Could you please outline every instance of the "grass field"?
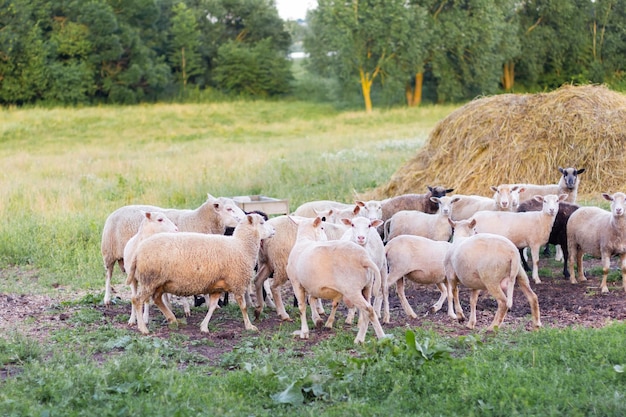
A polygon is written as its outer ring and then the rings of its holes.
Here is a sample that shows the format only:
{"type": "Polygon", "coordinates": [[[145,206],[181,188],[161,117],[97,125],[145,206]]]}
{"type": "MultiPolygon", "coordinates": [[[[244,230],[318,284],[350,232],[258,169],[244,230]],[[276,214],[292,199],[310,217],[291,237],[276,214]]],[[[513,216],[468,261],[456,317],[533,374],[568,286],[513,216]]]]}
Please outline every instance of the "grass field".
{"type": "Polygon", "coordinates": [[[3,109],[0,118],[0,294],[44,295],[56,300],[48,310],[67,314],[68,326],[51,328],[42,339],[19,331],[30,323],[3,323],[4,334],[0,338],[0,415],[16,415],[230,415],[234,416],[349,415],[612,416],[626,414],[625,323],[615,323],[602,329],[546,329],[536,333],[507,329],[490,336],[449,337],[426,329],[394,329],[390,340],[374,341],[370,329],[365,346],[353,347],[353,332],[339,329],[328,339],[303,352],[286,327],[270,334],[250,335],[216,366],[189,352],[189,346],[200,341],[173,336],[165,340],[102,323],[102,313],[92,308],[103,300],[104,272],[100,251],[100,232],[107,215],[121,205],[143,203],[167,207],[196,208],[207,196],[262,195],[289,199],[291,209],[311,199],[353,200],[354,195],[382,185],[423,145],[433,125],[456,108],[439,106],[375,111],[371,116],[361,112],[339,112],[330,106],[293,102],[249,102],[70,109],[3,109]]]}

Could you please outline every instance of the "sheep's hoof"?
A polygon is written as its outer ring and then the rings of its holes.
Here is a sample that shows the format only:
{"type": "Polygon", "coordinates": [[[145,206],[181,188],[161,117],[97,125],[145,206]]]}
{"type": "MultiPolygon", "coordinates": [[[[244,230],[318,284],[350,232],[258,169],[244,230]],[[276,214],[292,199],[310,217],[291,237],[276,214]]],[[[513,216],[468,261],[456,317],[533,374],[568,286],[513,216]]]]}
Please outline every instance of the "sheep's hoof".
{"type": "Polygon", "coordinates": [[[324,321],[320,319],[319,319],[315,321],[315,325],[317,329],[319,329],[324,325],[324,321]]]}
{"type": "Polygon", "coordinates": [[[288,316],[282,316],[280,317],[281,321],[288,322],[293,322],[293,319],[288,316]]]}
{"type": "Polygon", "coordinates": [[[601,288],[601,292],[604,293],[609,293],[609,291],[608,287],[605,286],[601,288]]]}
{"type": "Polygon", "coordinates": [[[302,332],[301,330],[297,330],[292,333],[293,336],[299,336],[301,340],[302,339],[308,339],[309,337],[309,332],[302,332]]]}
{"type": "Polygon", "coordinates": [[[254,313],[255,321],[258,321],[260,317],[261,311],[262,310],[255,309],[254,313]]]}
{"type": "Polygon", "coordinates": [[[539,284],[543,282],[538,278],[537,278],[535,279],[534,280],[535,284],[539,284]]]}

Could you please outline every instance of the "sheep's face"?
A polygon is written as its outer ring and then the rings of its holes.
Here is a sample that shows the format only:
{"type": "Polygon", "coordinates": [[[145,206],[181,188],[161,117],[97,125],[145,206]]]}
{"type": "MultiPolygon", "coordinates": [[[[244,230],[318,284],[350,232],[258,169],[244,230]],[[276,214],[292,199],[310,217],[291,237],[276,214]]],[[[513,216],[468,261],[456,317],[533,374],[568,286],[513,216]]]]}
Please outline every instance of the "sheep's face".
{"type": "Polygon", "coordinates": [[[377,227],[382,224],[382,220],[378,219],[370,220],[364,217],[356,217],[352,220],[344,219],[342,221],[351,228],[351,240],[356,243],[362,246],[366,245],[371,232],[373,229],[375,233],[371,236],[380,237],[376,231],[377,227]]]}
{"type": "Polygon", "coordinates": [[[504,210],[508,210],[513,209],[519,205],[519,186],[512,186],[508,184],[502,184],[496,187],[492,186],[491,188],[494,193],[494,198],[497,204],[500,208],[504,210]]]}
{"type": "Polygon", "coordinates": [[[359,215],[368,219],[373,220],[378,219],[382,219],[382,205],[381,201],[371,200],[366,202],[360,201],[356,201],[356,205],[360,207],[359,215]]]}
{"type": "Polygon", "coordinates": [[[213,204],[216,210],[222,218],[224,223],[226,227],[235,227],[245,218],[246,214],[233,200],[225,197],[221,197],[213,204]]]}
{"type": "Polygon", "coordinates": [[[615,217],[623,217],[626,209],[626,194],[619,192],[612,195],[607,194],[603,194],[603,197],[607,200],[611,202],[610,206],[612,215],[615,217]]]}
{"type": "MultiPolygon", "coordinates": [[[[559,202],[565,198],[552,194],[551,195],[541,196],[535,196],[535,199],[542,202],[543,206],[542,208],[543,212],[551,216],[555,216],[558,212],[559,206],[559,202]]],[[[567,197],[564,193],[562,196],[567,197]]]]}
{"type": "Polygon", "coordinates": [[[563,176],[563,180],[567,188],[571,190],[575,189],[578,185],[579,181],[578,174],[584,173],[585,169],[584,168],[579,170],[575,168],[571,167],[569,168],[559,168],[559,170],[563,176]]]}
{"type": "Polygon", "coordinates": [[[446,217],[450,217],[452,210],[453,204],[461,198],[457,197],[449,197],[446,196],[442,197],[431,197],[431,201],[438,204],[438,213],[446,217]]]}
{"type": "Polygon", "coordinates": [[[147,234],[152,234],[166,232],[164,233],[173,232],[178,232],[178,228],[165,214],[158,212],[144,212],[144,218],[140,226],[140,230],[147,234]]]}

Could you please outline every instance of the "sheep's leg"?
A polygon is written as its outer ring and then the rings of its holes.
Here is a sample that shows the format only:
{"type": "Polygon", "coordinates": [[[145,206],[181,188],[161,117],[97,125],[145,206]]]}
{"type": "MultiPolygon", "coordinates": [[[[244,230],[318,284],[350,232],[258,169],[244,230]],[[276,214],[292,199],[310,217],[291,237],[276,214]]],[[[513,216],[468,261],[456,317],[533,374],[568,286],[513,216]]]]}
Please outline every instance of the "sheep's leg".
{"type": "Polygon", "coordinates": [[[111,281],[114,267],[115,263],[113,261],[113,263],[106,265],[105,264],[106,269],[105,290],[104,300],[103,301],[105,306],[109,306],[111,302],[112,292],[111,285],[111,281]]]}
{"type": "Polygon", "coordinates": [[[574,246],[570,246],[568,242],[568,250],[569,254],[568,263],[568,273],[570,281],[570,283],[574,284],[577,283],[576,277],[574,269],[574,265],[576,265],[577,261],[577,250],[574,246]]]}
{"type": "Polygon", "coordinates": [[[324,316],[325,314],[324,308],[321,299],[316,299],[318,300],[314,303],[311,303],[311,307],[316,309],[318,314],[321,316],[324,316]],[[315,306],[312,305],[315,304],[315,306]]]}
{"type": "Polygon", "coordinates": [[[540,245],[533,245],[535,246],[531,246],[532,268],[532,276],[535,283],[537,284],[541,283],[541,281],[538,274],[538,265],[539,257],[540,245]]]}
{"type": "Polygon", "coordinates": [[[570,275],[568,267],[569,263],[569,252],[567,246],[568,245],[561,245],[562,250],[563,254],[563,274],[565,279],[569,279],[570,275]]]}
{"type": "Polygon", "coordinates": [[[474,329],[477,320],[476,315],[476,307],[479,295],[480,295],[480,290],[476,289],[472,289],[470,295],[470,318],[468,324],[467,322],[467,327],[470,329],[474,329]]]}
{"type": "Polygon", "coordinates": [[[172,312],[168,305],[164,303],[163,298],[164,292],[162,287],[158,287],[155,291],[153,296],[153,300],[155,304],[164,315],[169,323],[172,324],[178,322],[175,316],[172,312]]]}
{"type": "MultiPolygon", "coordinates": [[[[128,323],[128,325],[132,325],[136,323],[136,314],[135,309],[132,304],[132,301],[131,304],[131,312],[130,317],[128,323]]],[[[135,281],[130,284],[131,294],[131,299],[136,296],[137,292],[137,282],[135,281]]]]}
{"type": "Polygon", "coordinates": [[[384,312],[383,323],[389,323],[390,321],[389,303],[388,292],[389,287],[388,280],[388,275],[386,270],[380,271],[381,279],[381,288],[379,293],[375,295],[374,306],[375,310],[379,318],[381,317],[381,304],[384,308],[384,312]]]}
{"type": "Polygon", "coordinates": [[[620,264],[622,280],[624,290],[626,291],[626,254],[621,254],[620,257],[620,264]]]}
{"type": "Polygon", "coordinates": [[[271,292],[271,285],[274,281],[272,277],[264,282],[263,287],[264,291],[263,292],[264,296],[263,298],[265,302],[265,303],[269,308],[276,309],[276,306],[274,302],[273,296],[271,292]]]}
{"type": "Polygon", "coordinates": [[[218,306],[219,301],[222,294],[218,292],[209,294],[208,303],[208,310],[207,314],[203,320],[200,327],[202,333],[207,333],[209,332],[208,328],[208,324],[211,318],[213,313],[218,306]]]}
{"type": "Polygon", "coordinates": [[[136,317],[137,321],[137,325],[140,332],[148,335],[149,331],[144,321],[141,312],[141,307],[146,303],[150,296],[150,295],[142,291],[138,294],[132,298],[132,303],[135,310],[136,317]]]}
{"type": "Polygon", "coordinates": [[[555,261],[559,262],[563,262],[566,258],[565,259],[565,254],[563,249],[562,246],[557,244],[556,246],[555,244],[556,252],[555,257],[555,261]]]}
{"type": "Polygon", "coordinates": [[[447,286],[444,282],[441,282],[436,284],[437,287],[440,291],[440,297],[436,303],[431,307],[430,311],[431,313],[435,313],[441,309],[447,297],[447,295],[448,291],[447,286]]]}
{"type": "Polygon", "coordinates": [[[296,279],[291,279],[294,295],[297,300],[300,313],[301,324],[301,328],[300,332],[296,331],[292,334],[297,334],[302,339],[309,339],[309,330],[306,315],[306,310],[307,306],[306,301],[306,295],[305,290],[296,279]]]}
{"type": "Polygon", "coordinates": [[[248,316],[246,303],[244,295],[240,293],[235,294],[235,299],[239,306],[243,317],[245,329],[251,331],[258,331],[258,328],[252,324],[248,316]]]}
{"type": "Polygon", "coordinates": [[[533,291],[530,286],[529,280],[526,274],[520,271],[517,276],[517,281],[519,284],[521,290],[524,294],[529,302],[531,308],[531,312],[533,323],[534,328],[543,327],[540,318],[540,313],[538,299],[537,295],[533,291]]]}
{"type": "Polygon", "coordinates": [[[351,325],[354,319],[354,317],[357,311],[356,307],[351,307],[353,308],[349,308],[348,311],[345,322],[346,324],[351,325]]]}
{"type": "Polygon", "coordinates": [[[323,320],[322,320],[320,315],[316,308],[319,299],[310,295],[309,296],[309,303],[311,307],[312,317],[313,323],[314,323],[316,327],[321,327],[323,323],[323,320]]]}
{"type": "Polygon", "coordinates": [[[604,293],[608,293],[609,291],[607,284],[607,280],[608,274],[610,267],[610,260],[611,254],[603,251],[601,254],[602,272],[601,292],[604,293]]]}
{"type": "MultiPolygon", "coordinates": [[[[576,254],[576,262],[578,269],[578,281],[582,282],[587,280],[584,274],[583,261],[583,256],[584,254],[582,250],[578,250],[576,254]]],[[[573,283],[577,282],[574,279],[573,283]]]]}
{"type": "Polygon", "coordinates": [[[418,317],[410,305],[406,297],[405,292],[405,279],[402,277],[396,281],[396,290],[398,297],[405,312],[407,316],[414,319],[418,317]]]}
{"type": "Polygon", "coordinates": [[[339,303],[341,300],[341,295],[340,297],[332,300],[332,306],[331,311],[327,320],[324,326],[325,328],[332,329],[335,320],[335,316],[339,303]]]}
{"type": "Polygon", "coordinates": [[[530,271],[531,269],[527,262],[527,256],[526,251],[527,253],[527,248],[522,248],[524,249],[519,249],[520,257],[521,261],[523,266],[526,271],[530,271]]]}
{"type": "Polygon", "coordinates": [[[182,297],[181,302],[183,306],[184,313],[186,317],[190,317],[191,315],[189,299],[188,297],[182,297]]]}
{"type": "Polygon", "coordinates": [[[451,318],[460,322],[464,321],[465,317],[459,301],[459,295],[458,282],[456,274],[452,273],[453,274],[448,280],[448,314],[451,318]]]}
{"type": "Polygon", "coordinates": [[[276,274],[270,286],[271,291],[270,291],[273,296],[276,306],[276,311],[280,318],[284,321],[292,321],[286,310],[282,299],[281,288],[287,280],[283,273],[279,274],[276,274]]]}
{"type": "Polygon", "coordinates": [[[373,327],[377,337],[381,338],[385,336],[384,332],[373,307],[362,297],[355,297],[354,303],[357,307],[359,311],[359,318],[358,323],[359,329],[354,341],[355,345],[364,342],[369,322],[372,322],[373,327]]]}
{"type": "MultiPolygon", "coordinates": [[[[495,327],[500,327],[506,315],[508,310],[507,303],[507,297],[502,288],[500,283],[495,284],[487,286],[487,289],[490,295],[491,295],[496,299],[498,307],[493,320],[491,324],[487,328],[488,331],[493,331],[495,327]]],[[[509,282],[507,287],[507,291],[511,289],[514,284],[515,283],[509,282]]]]}

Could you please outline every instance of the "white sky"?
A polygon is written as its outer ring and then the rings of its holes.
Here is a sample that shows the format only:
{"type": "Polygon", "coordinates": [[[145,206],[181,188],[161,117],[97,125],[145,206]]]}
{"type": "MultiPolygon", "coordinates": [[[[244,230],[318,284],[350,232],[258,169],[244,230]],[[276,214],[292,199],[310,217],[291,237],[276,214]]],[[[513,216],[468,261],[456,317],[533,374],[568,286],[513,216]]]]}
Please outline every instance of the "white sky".
{"type": "Polygon", "coordinates": [[[289,19],[292,20],[299,19],[303,19],[306,17],[306,13],[308,9],[314,9],[317,5],[317,0],[275,0],[275,1],[280,17],[285,20],[289,19]]]}

